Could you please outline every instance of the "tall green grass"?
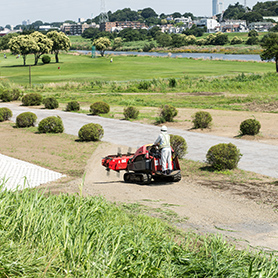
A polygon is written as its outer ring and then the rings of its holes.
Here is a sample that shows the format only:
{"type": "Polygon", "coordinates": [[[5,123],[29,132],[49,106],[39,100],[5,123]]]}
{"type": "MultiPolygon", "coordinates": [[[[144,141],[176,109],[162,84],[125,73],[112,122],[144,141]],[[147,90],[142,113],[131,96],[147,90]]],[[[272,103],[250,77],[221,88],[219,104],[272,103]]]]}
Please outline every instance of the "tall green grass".
{"type": "Polygon", "coordinates": [[[138,215],[124,212],[120,207],[110,203],[99,197],[87,197],[61,195],[57,196],[42,193],[37,190],[28,190],[12,192],[6,191],[1,186],[0,195],[0,277],[245,277],[278,277],[278,264],[274,255],[262,253],[255,254],[246,250],[239,251],[218,236],[198,236],[194,234],[180,232],[160,220],[143,215],[138,215]]]}

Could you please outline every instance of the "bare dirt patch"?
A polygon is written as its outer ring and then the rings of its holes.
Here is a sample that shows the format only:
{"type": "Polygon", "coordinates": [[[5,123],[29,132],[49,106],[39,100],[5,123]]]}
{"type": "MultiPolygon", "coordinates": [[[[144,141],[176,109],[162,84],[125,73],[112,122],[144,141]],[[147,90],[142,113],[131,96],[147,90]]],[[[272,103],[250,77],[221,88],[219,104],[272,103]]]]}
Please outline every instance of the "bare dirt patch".
{"type": "Polygon", "coordinates": [[[37,134],[37,128],[27,128],[29,129],[15,128],[14,123],[5,122],[0,123],[0,153],[12,157],[44,167],[73,177],[78,177],[82,175],[86,164],[98,144],[99,143],[89,142],[85,143],[77,141],[77,137],[63,133],[63,134],[37,134]]]}

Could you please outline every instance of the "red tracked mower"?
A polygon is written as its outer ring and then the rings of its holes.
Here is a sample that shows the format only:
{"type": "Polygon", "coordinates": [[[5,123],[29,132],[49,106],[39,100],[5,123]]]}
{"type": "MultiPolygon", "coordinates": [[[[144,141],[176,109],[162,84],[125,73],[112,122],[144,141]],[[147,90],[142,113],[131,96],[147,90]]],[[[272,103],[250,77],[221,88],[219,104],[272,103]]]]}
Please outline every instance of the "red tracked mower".
{"type": "Polygon", "coordinates": [[[168,175],[162,174],[162,170],[161,157],[160,150],[154,145],[150,144],[140,147],[135,153],[131,153],[123,154],[119,153],[116,155],[109,155],[102,159],[102,165],[106,167],[107,171],[113,170],[118,172],[125,169],[124,180],[126,182],[142,184],[151,184],[152,179],[156,181],[177,182],[181,180],[181,175],[179,161],[172,148],[172,167],[173,171],[168,175]]]}

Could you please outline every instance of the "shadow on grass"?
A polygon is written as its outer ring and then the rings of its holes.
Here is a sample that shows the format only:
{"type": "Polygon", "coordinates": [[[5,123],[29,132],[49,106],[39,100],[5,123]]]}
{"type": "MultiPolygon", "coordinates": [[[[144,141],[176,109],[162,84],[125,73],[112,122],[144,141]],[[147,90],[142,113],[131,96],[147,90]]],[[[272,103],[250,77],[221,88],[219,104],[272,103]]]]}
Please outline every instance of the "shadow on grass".
{"type": "Polygon", "coordinates": [[[219,172],[211,166],[205,166],[198,168],[202,171],[209,172],[219,172]]]}

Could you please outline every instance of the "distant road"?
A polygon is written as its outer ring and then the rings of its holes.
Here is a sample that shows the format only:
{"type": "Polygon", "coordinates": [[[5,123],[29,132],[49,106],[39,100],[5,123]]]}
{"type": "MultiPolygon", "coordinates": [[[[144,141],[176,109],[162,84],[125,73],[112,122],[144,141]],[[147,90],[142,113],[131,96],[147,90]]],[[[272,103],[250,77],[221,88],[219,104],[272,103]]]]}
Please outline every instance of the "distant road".
{"type": "MultiPolygon", "coordinates": [[[[156,126],[137,123],[127,121],[104,118],[98,116],[94,116],[83,114],[67,112],[57,110],[35,109],[21,106],[11,103],[0,103],[0,107],[9,107],[13,112],[12,120],[15,121],[17,115],[26,111],[33,111],[37,116],[39,121],[46,117],[56,115],[61,117],[63,121],[65,129],[65,133],[71,134],[77,136],[80,128],[87,123],[97,123],[102,125],[104,129],[104,136],[102,140],[116,144],[134,148],[150,143],[154,142],[160,131],[160,128],[156,126]]],[[[198,161],[205,161],[206,153],[210,147],[219,143],[233,143],[238,147],[243,155],[238,166],[241,169],[250,171],[272,177],[278,178],[278,146],[237,139],[215,136],[190,132],[177,129],[169,128],[169,133],[179,135],[186,139],[188,147],[188,152],[186,158],[198,161]]]]}

